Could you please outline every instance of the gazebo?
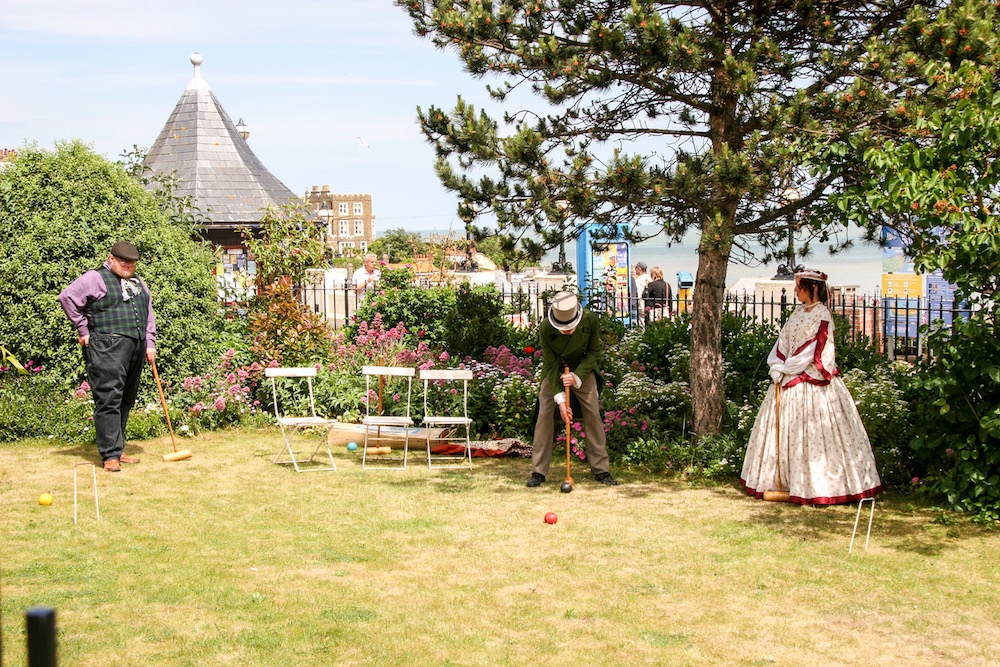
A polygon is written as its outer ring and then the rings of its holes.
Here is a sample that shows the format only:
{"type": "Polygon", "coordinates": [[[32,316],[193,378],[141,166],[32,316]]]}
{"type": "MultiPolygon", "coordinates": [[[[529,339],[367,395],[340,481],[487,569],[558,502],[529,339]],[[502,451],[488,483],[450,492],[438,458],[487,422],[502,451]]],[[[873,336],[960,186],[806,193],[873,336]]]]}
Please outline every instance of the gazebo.
{"type": "Polygon", "coordinates": [[[143,164],[156,174],[173,174],[178,180],[176,194],[190,197],[203,224],[202,236],[222,252],[217,274],[226,291],[232,290],[237,294],[254,285],[256,269],[254,262],[248,258],[238,227],[257,228],[268,205],[283,206],[297,196],[267,169],[246,142],[248,134],[241,118],[235,125],[200,73],[202,56],[195,52],[190,58],[195,75],[184,91],[147,155],[143,164]]]}

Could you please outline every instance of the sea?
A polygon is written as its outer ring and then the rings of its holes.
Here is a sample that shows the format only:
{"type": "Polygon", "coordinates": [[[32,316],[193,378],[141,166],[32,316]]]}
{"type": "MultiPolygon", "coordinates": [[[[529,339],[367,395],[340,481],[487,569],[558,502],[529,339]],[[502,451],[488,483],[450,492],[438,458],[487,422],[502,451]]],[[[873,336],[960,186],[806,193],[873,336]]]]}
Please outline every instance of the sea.
{"type": "MultiPolygon", "coordinates": [[[[851,249],[832,255],[824,249],[813,249],[807,258],[797,257],[797,263],[809,268],[814,268],[828,274],[831,285],[840,286],[855,286],[859,295],[875,296],[881,293],[883,268],[885,253],[878,245],[857,241],[851,249]]],[[[692,232],[681,241],[668,247],[662,237],[651,238],[631,246],[629,263],[632,268],[639,261],[645,262],[650,269],[656,266],[661,268],[665,278],[676,290],[676,277],[679,272],[689,272],[692,278],[696,276],[698,267],[697,234],[692,232]]],[[[773,277],[777,272],[780,261],[763,264],[759,262],[744,264],[734,259],[729,263],[726,280],[727,287],[733,287],[740,279],[773,277]]],[[[570,265],[577,266],[577,244],[575,239],[565,242],[565,256],[570,265]]],[[[544,267],[551,266],[558,258],[559,249],[555,248],[545,254],[540,266],[544,267]]],[[[433,234],[454,234],[454,230],[425,230],[420,232],[428,237],[433,234]]]]}

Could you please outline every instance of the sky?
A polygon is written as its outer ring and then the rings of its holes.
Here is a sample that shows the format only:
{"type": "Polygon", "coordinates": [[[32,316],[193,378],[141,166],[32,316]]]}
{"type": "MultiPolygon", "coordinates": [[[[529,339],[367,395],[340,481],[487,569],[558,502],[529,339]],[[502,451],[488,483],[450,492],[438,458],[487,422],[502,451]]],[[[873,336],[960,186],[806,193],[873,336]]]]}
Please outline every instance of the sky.
{"type": "Polygon", "coordinates": [[[452,108],[459,94],[478,105],[490,105],[483,81],[465,74],[458,57],[414,35],[408,15],[389,0],[285,0],[281,2],[213,0],[154,3],[111,0],[0,0],[0,147],[16,148],[29,141],[50,149],[59,140],[79,139],[113,161],[135,145],[150,148],[193,75],[190,55],[197,50],[205,58],[200,72],[235,123],[242,117],[250,130],[249,145],[270,172],[300,196],[313,185],[329,185],[335,193],[371,193],[378,229],[464,230],[455,212],[458,200],[441,186],[434,172],[434,152],[416,124],[417,106],[452,108]]]}
{"type": "MultiPolygon", "coordinates": [[[[16,148],[29,141],[50,149],[59,140],[79,139],[112,161],[134,146],[150,148],[194,74],[189,55],[197,51],[204,57],[200,72],[235,123],[242,118],[250,130],[249,145],[269,171],[300,196],[313,185],[329,185],[335,193],[371,193],[378,232],[395,229],[461,234],[465,227],[456,214],[457,199],[443,188],[434,172],[434,151],[418,128],[416,108],[434,105],[450,111],[459,95],[476,106],[498,110],[485,91],[492,79],[473,79],[453,52],[436,50],[428,40],[414,36],[409,16],[389,0],[285,0],[281,2],[214,0],[145,3],[129,0],[0,0],[0,148],[16,148]]],[[[881,270],[878,250],[863,249],[836,260],[821,253],[809,264],[832,273],[847,273],[867,290],[878,283],[881,270]]],[[[665,271],[696,270],[697,258],[692,241],[664,256],[663,242],[638,247],[637,258],[650,250],[676,266],[665,271]]],[[[776,267],[742,267],[730,264],[729,278],[773,273],[776,267]]]]}

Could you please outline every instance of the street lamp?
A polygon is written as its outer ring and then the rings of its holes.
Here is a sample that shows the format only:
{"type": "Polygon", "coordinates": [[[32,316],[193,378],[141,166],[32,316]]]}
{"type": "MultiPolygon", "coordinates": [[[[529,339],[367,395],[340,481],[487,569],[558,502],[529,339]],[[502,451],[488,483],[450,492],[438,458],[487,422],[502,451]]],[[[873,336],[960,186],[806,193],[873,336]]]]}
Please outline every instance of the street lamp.
{"type": "Polygon", "coordinates": [[[241,117],[236,125],[237,131],[245,142],[248,138],[250,133],[248,128],[241,117]]]}
{"type": "MultiPolygon", "coordinates": [[[[778,265],[776,274],[771,278],[774,280],[794,280],[794,274],[796,266],[794,242],[794,234],[795,228],[794,224],[795,212],[788,213],[787,246],[785,254],[786,262],[778,265]]],[[[789,186],[783,190],[781,196],[783,201],[786,205],[791,204],[801,199],[801,194],[797,188],[789,186]]]]}
{"type": "Polygon", "coordinates": [[[567,273],[568,265],[565,253],[565,223],[569,206],[569,202],[563,198],[555,202],[560,214],[559,225],[559,252],[557,261],[552,264],[552,273],[567,273]]]}

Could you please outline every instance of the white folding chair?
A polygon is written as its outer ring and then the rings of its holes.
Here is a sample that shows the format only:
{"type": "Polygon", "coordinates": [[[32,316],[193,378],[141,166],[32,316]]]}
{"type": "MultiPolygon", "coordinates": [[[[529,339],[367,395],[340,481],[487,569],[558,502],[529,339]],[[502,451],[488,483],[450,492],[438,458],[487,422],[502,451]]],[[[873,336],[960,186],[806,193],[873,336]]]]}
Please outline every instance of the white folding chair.
{"type": "Polygon", "coordinates": [[[270,367],[265,369],[265,376],[271,378],[274,413],[285,443],[274,458],[273,464],[292,464],[296,472],[337,470],[325,433],[332,424],[330,420],[316,416],[312,382],[317,372],[314,367],[270,367]],[[308,386],[310,414],[303,416],[282,416],[277,397],[276,378],[305,378],[308,386]],[[297,458],[291,444],[291,438],[301,428],[320,428],[324,430],[324,437],[307,459],[297,458]],[[325,447],[331,466],[300,468],[300,464],[312,463],[313,459],[322,447],[325,447]],[[287,458],[281,458],[287,454],[287,458]]]}
{"type": "Polygon", "coordinates": [[[432,465],[430,427],[442,426],[447,429],[439,442],[446,444],[464,444],[464,451],[461,459],[457,460],[462,466],[472,470],[472,460],[470,434],[472,420],[468,416],[467,402],[468,398],[468,381],[474,376],[471,370],[448,369],[450,370],[422,370],[419,378],[423,381],[424,397],[424,411],[422,424],[426,431],[428,468],[460,468],[451,454],[437,456],[439,462],[447,459],[452,463],[445,465],[432,465]],[[458,382],[462,383],[462,402],[460,414],[448,415],[433,414],[429,411],[428,402],[429,392],[435,389],[443,390],[458,382]],[[456,434],[464,427],[464,437],[456,434]]]}
{"type": "MultiPolygon", "coordinates": [[[[413,423],[410,413],[412,381],[415,375],[415,369],[411,367],[363,366],[362,370],[366,383],[366,414],[362,421],[365,426],[365,438],[362,461],[362,470],[368,467],[369,448],[378,448],[378,452],[386,451],[382,443],[399,439],[391,435],[384,435],[382,431],[383,427],[398,429],[402,427],[404,440],[402,466],[393,469],[405,470],[407,462],[409,433],[413,423]],[[383,399],[386,387],[395,379],[397,380],[406,378],[405,415],[383,415],[383,399]],[[371,384],[377,382],[377,405],[372,405],[373,390],[371,384]]],[[[394,460],[381,453],[373,455],[383,460],[394,460]]],[[[390,467],[380,465],[377,467],[390,467]]]]}

